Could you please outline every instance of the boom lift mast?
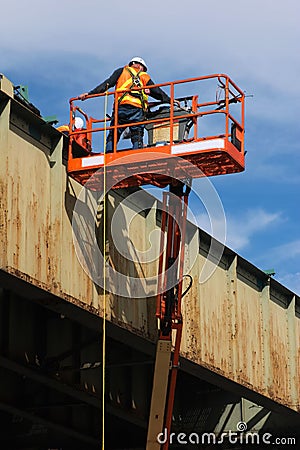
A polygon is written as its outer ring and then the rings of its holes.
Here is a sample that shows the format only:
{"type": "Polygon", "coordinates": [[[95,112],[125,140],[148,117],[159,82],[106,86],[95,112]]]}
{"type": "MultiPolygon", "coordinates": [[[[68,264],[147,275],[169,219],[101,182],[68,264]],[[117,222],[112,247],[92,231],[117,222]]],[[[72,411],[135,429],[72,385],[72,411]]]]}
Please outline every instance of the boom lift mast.
{"type": "MultiPolygon", "coordinates": [[[[183,283],[184,249],[188,200],[191,180],[186,184],[182,183],[170,184],[170,192],[163,191],[162,223],[161,228],[162,234],[160,246],[160,255],[158,276],[159,278],[156,308],[156,315],[159,325],[159,336],[157,346],[153,385],[147,439],[147,450],[155,450],[160,448],[157,438],[165,426],[168,436],[170,432],[177,374],[179,363],[179,357],[182,329],[181,300],[191,286],[183,293],[182,289],[183,283]],[[172,338],[174,333],[174,354],[171,362],[172,338]]],[[[167,442],[163,448],[168,449],[167,442]]]]}
{"type": "MultiPolygon", "coordinates": [[[[227,75],[217,74],[157,85],[170,88],[171,106],[168,113],[155,115],[142,122],[148,131],[148,146],[139,150],[124,149],[118,152],[115,140],[113,154],[93,150],[93,137],[96,132],[104,133],[111,128],[117,137],[117,127],[125,128],[131,124],[120,125],[106,126],[107,118],[95,119],[83,111],[76,103],[78,97],[70,100],[70,136],[68,152],[68,174],[84,186],[86,182],[89,189],[99,191],[104,188],[103,179],[103,172],[113,180],[112,189],[153,184],[161,188],[169,187],[169,192],[163,191],[160,255],[158,269],[158,291],[156,305],[156,316],[159,326],[156,356],[146,450],[168,450],[168,440],[162,447],[157,438],[164,429],[170,435],[181,339],[183,324],[181,310],[182,299],[191,286],[191,276],[183,274],[188,199],[193,177],[212,176],[244,171],[244,94],[227,75]],[[184,102],[191,101],[191,109],[184,108],[178,111],[174,111],[175,88],[216,80],[218,84],[217,92],[224,92],[222,98],[217,94],[215,99],[199,103],[199,94],[178,98],[184,102]],[[224,118],[223,130],[209,132],[204,136],[199,135],[198,119],[202,118],[224,118]],[[75,117],[79,114],[86,121],[85,130],[75,130],[75,117]],[[167,131],[162,141],[154,138],[155,132],[167,131]],[[239,119],[231,111],[231,105],[239,106],[239,119]],[[183,281],[186,276],[190,279],[187,289],[183,292],[183,281]],[[187,171],[183,170],[186,163],[189,167],[187,171]],[[194,135],[189,136],[190,130],[194,135]]],[[[117,116],[118,105],[116,91],[103,94],[98,94],[88,97],[99,97],[103,100],[110,95],[114,95],[114,108],[117,116]]]]}

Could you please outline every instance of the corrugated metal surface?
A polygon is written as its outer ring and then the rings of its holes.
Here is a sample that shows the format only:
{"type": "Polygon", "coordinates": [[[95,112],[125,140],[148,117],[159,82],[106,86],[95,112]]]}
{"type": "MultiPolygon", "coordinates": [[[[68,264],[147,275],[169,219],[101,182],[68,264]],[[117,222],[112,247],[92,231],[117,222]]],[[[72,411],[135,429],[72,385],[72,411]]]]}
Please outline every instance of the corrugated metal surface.
{"type": "MultiPolygon", "coordinates": [[[[194,281],[192,289],[183,301],[184,328],[182,346],[182,355],[207,368],[294,409],[299,409],[300,352],[299,348],[300,336],[299,313],[295,313],[296,303],[299,308],[299,299],[245,261],[226,248],[221,262],[207,282],[199,284],[199,275],[206,260],[204,248],[208,247],[203,233],[199,242],[199,230],[189,225],[186,260],[192,262],[194,249],[200,249],[191,271],[194,281]]],[[[30,113],[25,113],[2,93],[1,100],[0,134],[1,156],[1,232],[1,268],[97,314],[103,314],[103,291],[93,283],[78,261],[72,237],[72,215],[81,187],[67,178],[62,159],[63,140],[57,132],[42,127],[39,121],[30,113]]],[[[154,297],[138,299],[116,295],[107,295],[107,318],[113,322],[129,329],[147,338],[155,339],[156,333],[154,297]]],[[[154,209],[136,215],[131,224],[133,239],[129,238],[125,230],[126,221],[119,226],[127,243],[128,256],[135,257],[137,250],[146,252],[149,248],[149,233],[159,228],[159,220],[154,209]]],[[[156,275],[158,261],[148,264],[138,259],[134,262],[127,260],[126,255],[121,256],[110,238],[107,255],[110,265],[118,268],[126,275],[144,278],[156,275]]],[[[109,196],[108,223],[117,207],[126,194],[120,191],[109,196]]],[[[88,240],[88,235],[93,232],[96,223],[92,220],[86,222],[83,228],[78,229],[77,240],[88,240]]],[[[101,216],[101,211],[92,193],[86,193],[84,203],[93,205],[91,209],[101,216]]],[[[129,203],[123,207],[124,218],[134,206],[129,203]]],[[[98,237],[101,242],[102,230],[100,216],[99,221],[98,237]]],[[[91,246],[87,251],[88,258],[94,250],[91,246]]]]}

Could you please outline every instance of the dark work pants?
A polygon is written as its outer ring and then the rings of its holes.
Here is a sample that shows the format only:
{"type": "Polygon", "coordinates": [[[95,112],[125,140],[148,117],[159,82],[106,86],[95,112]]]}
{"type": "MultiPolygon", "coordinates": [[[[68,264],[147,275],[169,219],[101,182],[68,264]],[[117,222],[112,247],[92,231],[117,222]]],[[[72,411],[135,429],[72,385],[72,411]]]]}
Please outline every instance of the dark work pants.
{"type": "MultiPolygon", "coordinates": [[[[139,122],[144,120],[144,114],[142,108],[138,108],[134,106],[125,104],[127,105],[119,105],[118,110],[118,125],[130,124],[135,122],[139,122]]],[[[143,143],[144,125],[130,125],[131,140],[133,149],[143,148],[143,143]]],[[[110,130],[107,137],[106,150],[108,153],[113,151],[113,146],[114,130],[110,130]]],[[[117,129],[117,142],[118,142],[122,133],[126,129],[123,127],[117,129]]],[[[111,126],[115,124],[115,119],[114,113],[111,122],[111,126]]]]}

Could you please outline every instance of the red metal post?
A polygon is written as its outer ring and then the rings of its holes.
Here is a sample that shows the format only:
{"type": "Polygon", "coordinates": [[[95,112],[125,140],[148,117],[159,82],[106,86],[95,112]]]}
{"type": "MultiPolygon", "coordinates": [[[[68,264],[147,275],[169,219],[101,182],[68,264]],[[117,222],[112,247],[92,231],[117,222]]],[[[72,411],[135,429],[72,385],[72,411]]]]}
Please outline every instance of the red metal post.
{"type": "MultiPolygon", "coordinates": [[[[160,320],[161,326],[159,339],[164,339],[172,341],[172,332],[176,332],[175,339],[175,344],[169,380],[168,392],[164,424],[167,431],[167,436],[170,436],[176,384],[179,364],[180,345],[182,334],[182,319],[181,312],[182,286],[184,259],[184,252],[186,228],[188,197],[190,188],[185,185],[186,191],[184,191],[184,184],[182,183],[176,186],[170,185],[170,193],[164,193],[164,207],[162,219],[162,227],[163,233],[162,238],[165,244],[165,232],[167,223],[167,242],[166,251],[164,255],[164,265],[160,259],[159,270],[165,269],[165,273],[164,286],[167,290],[162,294],[158,294],[157,312],[160,312],[160,320]],[[169,280],[170,275],[172,277],[176,276],[176,281],[174,278],[169,280]]],[[[168,438],[162,448],[166,450],[170,447],[168,438]]]]}

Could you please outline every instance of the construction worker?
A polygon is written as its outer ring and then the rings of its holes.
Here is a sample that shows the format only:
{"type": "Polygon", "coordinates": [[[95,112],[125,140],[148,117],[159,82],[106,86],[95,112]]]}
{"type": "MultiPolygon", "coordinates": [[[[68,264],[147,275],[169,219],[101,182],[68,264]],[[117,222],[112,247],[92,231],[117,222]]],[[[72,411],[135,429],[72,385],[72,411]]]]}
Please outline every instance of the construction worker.
{"type": "MultiPolygon", "coordinates": [[[[74,129],[76,130],[80,130],[84,128],[84,122],[82,118],[80,117],[75,117],[74,124],[74,129]]],[[[70,130],[70,126],[69,124],[65,124],[55,128],[59,131],[69,136],[70,130]]]]}
{"type": "MultiPolygon", "coordinates": [[[[91,144],[88,138],[85,126],[84,125],[84,120],[80,117],[76,116],[74,120],[73,131],[82,131],[82,133],[78,133],[74,135],[74,140],[77,144],[81,146],[83,150],[87,153],[91,153],[91,144]]],[[[66,124],[58,127],[56,129],[67,136],[69,136],[72,131],[70,128],[70,124],[66,124]]]]}
{"type": "MultiPolygon", "coordinates": [[[[148,95],[164,103],[171,103],[170,97],[159,87],[147,88],[147,87],[155,84],[147,72],[147,66],[144,60],[140,57],[133,57],[126,66],[116,69],[109,78],[104,81],[99,85],[87,93],[82,93],[79,97],[82,101],[89,95],[106,92],[109,88],[116,86],[116,90],[118,99],[118,123],[119,125],[144,121],[148,105],[148,95]],[[135,87],[146,87],[137,91],[124,92],[125,89],[131,89],[135,87]]],[[[144,125],[130,125],[130,132],[133,149],[143,148],[144,125]]],[[[113,130],[109,130],[107,138],[106,150],[107,154],[113,151],[113,130]]],[[[117,143],[124,129],[125,128],[117,128],[117,143]]],[[[114,113],[110,124],[114,126],[114,113]]],[[[180,102],[174,99],[174,103],[179,106],[180,102]]]]}

